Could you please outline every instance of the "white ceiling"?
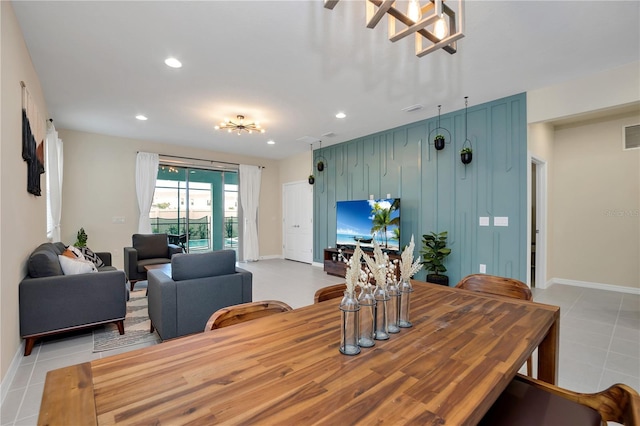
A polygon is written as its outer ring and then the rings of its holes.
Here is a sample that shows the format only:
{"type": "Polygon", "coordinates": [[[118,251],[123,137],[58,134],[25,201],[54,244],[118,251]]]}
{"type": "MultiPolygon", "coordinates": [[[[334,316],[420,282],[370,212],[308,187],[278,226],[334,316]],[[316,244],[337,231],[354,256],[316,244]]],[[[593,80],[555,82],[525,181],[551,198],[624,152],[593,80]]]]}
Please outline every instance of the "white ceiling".
{"type": "Polygon", "coordinates": [[[458,42],[458,53],[451,55],[441,50],[418,59],[414,54],[413,36],[393,43],[388,40],[385,20],[374,29],[365,28],[364,2],[341,0],[332,11],[323,7],[323,1],[235,1],[172,1],[13,1],[13,5],[43,89],[47,107],[56,127],[276,159],[309,150],[309,143],[297,140],[306,136],[322,140],[323,147],[437,115],[437,105],[442,103],[442,114],[464,108],[464,96],[469,96],[469,106],[505,96],[540,88],[640,60],[640,1],[494,1],[466,0],[466,37],[458,42]],[[239,114],[258,121],[268,130],[265,134],[229,134],[212,129],[221,119],[239,114]],[[185,65],[179,70],[168,68],[162,61],[173,55],[185,65]],[[408,113],[400,109],[416,104],[424,104],[424,109],[408,113]],[[146,122],[135,120],[137,113],[150,117],[146,122]],[[343,110],[348,116],[341,121],[334,116],[343,110]],[[321,136],[331,131],[335,137],[321,136]],[[265,144],[271,138],[276,145],[265,144]]]}

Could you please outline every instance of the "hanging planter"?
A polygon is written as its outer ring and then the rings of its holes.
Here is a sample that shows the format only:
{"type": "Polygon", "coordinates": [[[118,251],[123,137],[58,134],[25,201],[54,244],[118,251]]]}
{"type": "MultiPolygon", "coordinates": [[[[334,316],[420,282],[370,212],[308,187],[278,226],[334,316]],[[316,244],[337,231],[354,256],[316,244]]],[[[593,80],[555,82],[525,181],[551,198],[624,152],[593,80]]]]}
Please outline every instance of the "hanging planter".
{"type": "Polygon", "coordinates": [[[472,159],[472,148],[470,147],[464,147],[460,152],[461,160],[464,165],[471,163],[472,159]]]}
{"type": "Polygon", "coordinates": [[[447,129],[440,126],[440,117],[441,105],[438,105],[438,116],[437,125],[434,129],[429,132],[429,139],[433,138],[433,144],[435,149],[439,151],[443,149],[448,142],[447,141],[451,139],[451,134],[447,129]]]}
{"type": "Polygon", "coordinates": [[[318,153],[319,151],[319,156],[316,157],[316,168],[318,172],[322,172],[325,168],[326,164],[326,160],[322,155],[322,141],[319,141],[319,148],[318,153]]]}
{"type": "Polygon", "coordinates": [[[468,114],[467,110],[468,104],[468,97],[465,97],[465,139],[462,146],[460,153],[461,158],[461,162],[466,165],[471,163],[473,155],[471,154],[473,153],[471,141],[468,138],[467,114],[468,114]]]}
{"type": "Polygon", "coordinates": [[[315,177],[313,174],[308,176],[308,182],[311,186],[312,185],[315,183],[315,177]]]}

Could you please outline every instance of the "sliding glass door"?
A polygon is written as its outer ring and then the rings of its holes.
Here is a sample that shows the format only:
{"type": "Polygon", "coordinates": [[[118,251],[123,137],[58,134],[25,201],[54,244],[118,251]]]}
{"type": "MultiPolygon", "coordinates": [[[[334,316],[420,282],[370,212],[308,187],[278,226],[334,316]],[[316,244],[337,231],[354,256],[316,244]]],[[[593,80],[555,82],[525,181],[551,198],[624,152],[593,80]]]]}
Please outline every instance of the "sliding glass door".
{"type": "Polygon", "coordinates": [[[151,225],[153,233],[168,233],[170,242],[183,246],[187,252],[195,252],[217,250],[225,248],[238,249],[238,174],[234,171],[222,171],[161,165],[159,167],[154,198],[150,212],[151,225]]]}

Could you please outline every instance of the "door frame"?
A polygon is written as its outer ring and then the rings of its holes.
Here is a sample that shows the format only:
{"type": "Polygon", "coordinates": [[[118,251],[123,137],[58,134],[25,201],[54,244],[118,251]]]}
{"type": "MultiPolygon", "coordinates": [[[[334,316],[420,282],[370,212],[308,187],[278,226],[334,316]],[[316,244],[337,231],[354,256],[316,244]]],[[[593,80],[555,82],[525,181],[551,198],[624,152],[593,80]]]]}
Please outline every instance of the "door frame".
{"type": "Polygon", "coordinates": [[[532,225],[532,197],[536,197],[536,225],[537,229],[535,257],[535,282],[536,288],[544,289],[547,288],[547,274],[548,208],[548,166],[547,161],[538,156],[528,153],[527,172],[527,276],[526,283],[531,288],[531,248],[532,241],[531,237],[532,225]],[[535,164],[536,168],[536,193],[533,195],[531,167],[535,164]]]}

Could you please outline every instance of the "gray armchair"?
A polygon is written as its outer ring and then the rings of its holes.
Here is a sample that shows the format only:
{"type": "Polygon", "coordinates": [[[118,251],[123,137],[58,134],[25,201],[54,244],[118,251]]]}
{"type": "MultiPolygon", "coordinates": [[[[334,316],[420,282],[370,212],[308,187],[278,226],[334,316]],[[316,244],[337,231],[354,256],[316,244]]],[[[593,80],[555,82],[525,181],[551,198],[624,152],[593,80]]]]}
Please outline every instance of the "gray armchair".
{"type": "Polygon", "coordinates": [[[163,340],[169,339],[203,331],[210,316],[219,309],[233,305],[252,301],[252,273],[235,266],[236,255],[234,250],[218,250],[220,251],[192,254],[177,254],[171,259],[172,273],[171,277],[158,270],[151,270],[148,274],[148,311],[151,322],[151,332],[155,329],[163,340]]]}
{"type": "Polygon", "coordinates": [[[174,254],[183,252],[182,248],[176,245],[168,243],[168,234],[134,234],[132,237],[132,247],[124,247],[124,265],[126,274],[130,283],[131,291],[133,291],[135,283],[138,281],[147,279],[147,272],[144,266],[159,264],[171,263],[171,258],[174,254]]]}

